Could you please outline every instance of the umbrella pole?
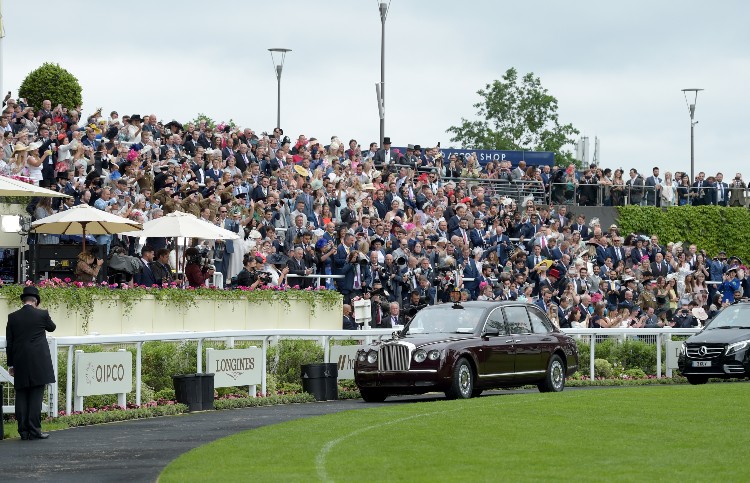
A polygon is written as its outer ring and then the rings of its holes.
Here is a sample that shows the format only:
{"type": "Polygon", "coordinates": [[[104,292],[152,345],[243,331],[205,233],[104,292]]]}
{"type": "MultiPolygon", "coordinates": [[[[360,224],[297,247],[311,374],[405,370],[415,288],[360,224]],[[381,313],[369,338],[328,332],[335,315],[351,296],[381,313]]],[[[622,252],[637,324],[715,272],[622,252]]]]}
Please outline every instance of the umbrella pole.
{"type": "Polygon", "coordinates": [[[82,227],[82,234],[83,232],[82,239],[82,252],[85,253],[86,251],[86,223],[84,222],[81,223],[82,227]]]}

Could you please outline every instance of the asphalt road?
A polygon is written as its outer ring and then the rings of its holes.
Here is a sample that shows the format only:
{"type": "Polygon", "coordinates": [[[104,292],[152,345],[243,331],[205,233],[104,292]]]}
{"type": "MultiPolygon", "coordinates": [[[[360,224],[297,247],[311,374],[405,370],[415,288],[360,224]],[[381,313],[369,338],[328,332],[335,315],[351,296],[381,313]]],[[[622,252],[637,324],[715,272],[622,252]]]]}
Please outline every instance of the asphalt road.
{"type": "MultiPolygon", "coordinates": [[[[365,403],[361,400],[347,400],[192,413],[176,416],[129,421],[68,429],[52,432],[47,440],[22,441],[18,439],[0,441],[0,482],[10,482],[32,480],[39,482],[76,482],[139,481],[154,482],[165,466],[178,456],[194,448],[237,432],[292,420],[344,411],[407,403],[411,401],[425,401],[445,399],[437,394],[423,396],[393,397],[382,403],[365,403]]],[[[492,391],[491,394],[514,394],[537,391],[513,390],[509,391],[492,391]]]]}

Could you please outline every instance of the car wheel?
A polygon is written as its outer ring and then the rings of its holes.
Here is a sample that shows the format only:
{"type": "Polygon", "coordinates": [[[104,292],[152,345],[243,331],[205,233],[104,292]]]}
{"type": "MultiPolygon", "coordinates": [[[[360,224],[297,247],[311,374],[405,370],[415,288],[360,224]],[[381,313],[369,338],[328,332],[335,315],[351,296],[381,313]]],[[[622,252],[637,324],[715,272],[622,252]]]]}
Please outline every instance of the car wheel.
{"type": "Polygon", "coordinates": [[[383,402],[387,398],[388,394],[382,390],[374,389],[369,389],[361,388],[360,391],[361,396],[364,401],[369,403],[372,402],[383,402]]]}
{"type": "Polygon", "coordinates": [[[705,384],[709,381],[707,376],[695,375],[687,375],[686,377],[688,381],[691,385],[698,385],[705,384]]]}
{"type": "Polygon", "coordinates": [[[464,358],[460,358],[453,369],[453,376],[450,389],[446,393],[446,397],[450,399],[467,399],[472,397],[474,389],[473,390],[474,375],[470,363],[464,358]]]}
{"type": "Polygon", "coordinates": [[[554,354],[550,359],[548,368],[543,382],[537,385],[540,392],[560,392],[564,389],[565,381],[565,366],[559,355],[554,354]]]}

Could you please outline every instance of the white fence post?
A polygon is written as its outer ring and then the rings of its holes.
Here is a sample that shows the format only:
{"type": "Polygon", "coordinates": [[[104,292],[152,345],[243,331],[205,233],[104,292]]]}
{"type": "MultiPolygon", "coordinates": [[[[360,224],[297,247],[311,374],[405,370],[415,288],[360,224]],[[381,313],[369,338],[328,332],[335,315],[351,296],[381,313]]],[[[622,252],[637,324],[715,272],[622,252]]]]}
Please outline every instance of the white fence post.
{"type": "Polygon", "coordinates": [[[595,377],[595,345],[596,335],[591,333],[590,338],[590,380],[594,381],[595,377]]]}
{"type": "Polygon", "coordinates": [[[662,334],[658,334],[656,340],[656,349],[657,353],[656,355],[657,361],[656,370],[657,374],[656,375],[657,379],[662,379],[662,365],[661,361],[662,349],[662,334]]]}
{"type": "Polygon", "coordinates": [[[141,405],[141,395],[142,373],[142,351],[143,341],[138,341],[136,348],[136,399],[135,403],[139,406],[141,405]]]}
{"type": "MultiPolygon", "coordinates": [[[[83,412],[83,397],[75,395],[74,398],[74,408],[73,406],[74,411],[83,412]]],[[[78,354],[83,354],[84,350],[76,350],[75,353],[78,354]]],[[[72,373],[69,373],[69,384],[72,379],[72,373]]],[[[78,367],[77,356],[75,366],[76,370],[78,367]]]]}
{"type": "Polygon", "coordinates": [[[269,336],[263,337],[262,354],[262,360],[261,362],[262,366],[261,387],[261,392],[264,397],[267,393],[267,354],[269,343],[269,336]]]}
{"type": "MultiPolygon", "coordinates": [[[[59,378],[58,350],[57,340],[54,337],[49,340],[50,346],[50,351],[52,355],[53,372],[55,376],[55,382],[48,386],[49,397],[48,398],[48,413],[50,417],[57,417],[58,409],[59,391],[58,382],[59,378]]],[[[0,405],[2,405],[2,394],[0,394],[0,405]]]]}
{"type": "Polygon", "coordinates": [[[68,349],[67,363],[66,368],[67,372],[66,389],[66,414],[70,414],[72,409],[73,385],[73,367],[74,349],[75,345],[71,344],[68,349]]]}
{"type": "MultiPolygon", "coordinates": [[[[119,393],[117,394],[118,400],[118,405],[123,408],[127,408],[127,393],[119,393]]],[[[118,352],[127,352],[126,349],[118,349],[118,352]]],[[[136,391],[139,392],[138,389],[137,387],[136,391]]]]}
{"type": "Polygon", "coordinates": [[[203,339],[199,337],[197,347],[197,368],[196,373],[202,373],[204,372],[202,366],[203,366],[202,361],[202,357],[203,339]]]}

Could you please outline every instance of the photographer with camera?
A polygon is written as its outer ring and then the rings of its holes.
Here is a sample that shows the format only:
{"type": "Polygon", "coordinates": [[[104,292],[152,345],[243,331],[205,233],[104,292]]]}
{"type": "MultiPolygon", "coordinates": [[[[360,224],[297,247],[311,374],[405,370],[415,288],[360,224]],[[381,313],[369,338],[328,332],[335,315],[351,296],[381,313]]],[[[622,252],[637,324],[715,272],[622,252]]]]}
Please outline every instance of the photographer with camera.
{"type": "Polygon", "coordinates": [[[205,285],[206,281],[212,279],[216,268],[208,263],[208,258],[195,247],[191,247],[186,250],[185,255],[188,261],[185,267],[185,274],[189,286],[195,288],[205,285]]]}
{"type": "Polygon", "coordinates": [[[95,282],[103,264],[103,259],[96,257],[93,253],[93,251],[87,251],[85,252],[81,252],[78,256],[78,260],[75,271],[75,281],[80,282],[95,282]]]}
{"type": "Polygon", "coordinates": [[[254,289],[261,285],[266,285],[270,279],[270,274],[266,272],[258,271],[258,266],[264,263],[263,258],[252,253],[248,253],[244,255],[243,264],[243,268],[236,277],[236,285],[240,287],[247,287],[251,289],[254,289]]]}

